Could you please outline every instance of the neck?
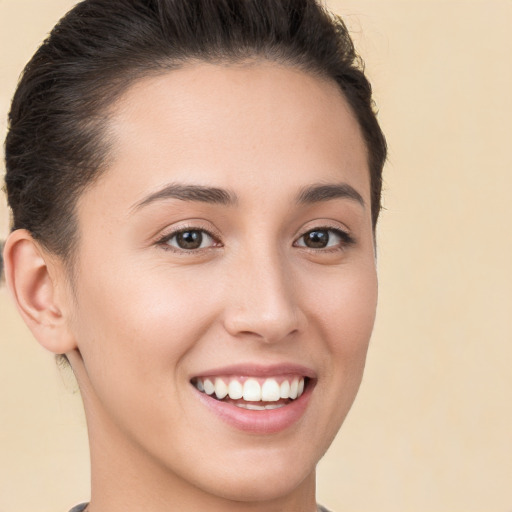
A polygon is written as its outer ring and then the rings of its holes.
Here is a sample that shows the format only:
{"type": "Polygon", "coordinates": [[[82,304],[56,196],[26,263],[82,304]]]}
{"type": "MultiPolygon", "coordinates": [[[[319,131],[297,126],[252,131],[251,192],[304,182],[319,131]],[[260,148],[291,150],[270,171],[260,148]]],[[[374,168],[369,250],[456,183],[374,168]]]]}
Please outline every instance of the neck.
{"type": "Polygon", "coordinates": [[[243,501],[207,492],[184,480],[171,471],[138,456],[134,450],[119,452],[117,446],[100,442],[91,447],[91,499],[90,512],[124,512],[132,510],[143,510],[147,512],[168,512],[172,511],[193,512],[204,510],[211,512],[311,512],[316,511],[315,494],[315,474],[311,475],[295,489],[284,496],[269,497],[265,499],[243,501]]]}
{"type": "Polygon", "coordinates": [[[317,510],[315,499],[315,474],[314,470],[295,488],[285,493],[251,495],[252,490],[245,494],[241,492],[236,496],[229,496],[231,490],[229,484],[224,487],[225,494],[206,490],[184,479],[159,461],[152,457],[127,434],[119,429],[105,413],[95,398],[82,391],[88,426],[91,457],[91,502],[86,512],[122,512],[140,510],[147,512],[168,512],[172,511],[193,512],[204,510],[211,512],[313,512],[317,510]],[[238,499],[241,495],[245,499],[238,499]]]}

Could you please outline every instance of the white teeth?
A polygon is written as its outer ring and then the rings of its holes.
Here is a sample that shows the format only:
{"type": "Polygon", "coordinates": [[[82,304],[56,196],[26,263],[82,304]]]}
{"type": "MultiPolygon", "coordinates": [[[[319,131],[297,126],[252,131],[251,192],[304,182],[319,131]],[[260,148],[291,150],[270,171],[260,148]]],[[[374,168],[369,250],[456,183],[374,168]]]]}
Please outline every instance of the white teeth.
{"type": "Polygon", "coordinates": [[[205,390],[206,394],[211,395],[214,393],[215,389],[215,387],[213,383],[208,379],[207,378],[204,382],[204,392],[205,390]]]}
{"type": "Polygon", "coordinates": [[[218,378],[215,381],[215,394],[218,399],[222,399],[227,396],[228,392],[228,388],[224,381],[222,379],[218,378]]]}
{"type": "Polygon", "coordinates": [[[229,384],[228,389],[228,391],[230,399],[236,400],[242,398],[243,394],[243,388],[241,383],[236,380],[232,380],[229,384]]]}
{"type": "Polygon", "coordinates": [[[282,382],[280,388],[280,398],[284,398],[285,399],[289,398],[290,386],[290,384],[288,380],[286,380],[282,382]]]}
{"type": "Polygon", "coordinates": [[[265,406],[248,403],[246,404],[242,404],[238,403],[240,404],[234,404],[237,405],[239,407],[244,408],[250,410],[255,410],[260,411],[265,410],[265,406]]]}
{"type": "Polygon", "coordinates": [[[298,397],[299,397],[303,394],[305,382],[304,383],[304,378],[302,378],[299,380],[298,389],[298,397]]]}
{"type": "Polygon", "coordinates": [[[197,389],[209,395],[215,394],[217,399],[222,400],[228,396],[233,400],[238,400],[242,398],[246,401],[251,402],[256,402],[260,401],[269,402],[276,402],[282,399],[295,399],[301,396],[304,392],[305,382],[305,378],[295,378],[291,380],[283,380],[280,385],[275,378],[269,378],[264,380],[262,386],[256,378],[248,378],[243,384],[234,378],[227,384],[225,379],[217,378],[196,379],[194,383],[197,389]]]}
{"type": "Polygon", "coordinates": [[[290,391],[289,396],[291,399],[295,399],[297,398],[298,390],[298,379],[293,379],[292,383],[290,387],[290,391]]]}
{"type": "Polygon", "coordinates": [[[237,403],[233,405],[242,408],[250,410],[256,410],[260,411],[265,410],[272,410],[280,408],[285,406],[287,404],[268,404],[264,406],[250,403],[237,403]]]}
{"type": "Polygon", "coordinates": [[[249,379],[244,383],[243,390],[243,399],[246,401],[251,401],[255,402],[257,401],[261,401],[261,387],[258,381],[254,379],[249,379]]]}
{"type": "Polygon", "coordinates": [[[272,379],[267,379],[263,384],[261,391],[261,401],[276,401],[280,399],[280,387],[276,380],[272,379]]]}

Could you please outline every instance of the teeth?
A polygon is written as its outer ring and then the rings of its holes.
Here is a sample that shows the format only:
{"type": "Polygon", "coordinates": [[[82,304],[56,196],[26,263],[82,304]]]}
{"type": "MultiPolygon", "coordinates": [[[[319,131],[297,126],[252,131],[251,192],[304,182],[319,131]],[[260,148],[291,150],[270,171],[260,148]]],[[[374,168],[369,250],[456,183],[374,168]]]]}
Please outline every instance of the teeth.
{"type": "Polygon", "coordinates": [[[250,410],[259,410],[257,411],[265,410],[266,407],[264,406],[254,404],[246,403],[248,404],[241,403],[237,403],[239,404],[234,404],[238,407],[250,410]]]}
{"type": "Polygon", "coordinates": [[[298,394],[298,379],[294,379],[292,382],[290,389],[289,397],[292,399],[296,399],[298,394]]]}
{"type": "Polygon", "coordinates": [[[299,398],[302,394],[304,390],[304,380],[302,377],[299,381],[298,388],[298,396],[299,398]]]}
{"type": "MultiPolygon", "coordinates": [[[[295,399],[299,397],[303,394],[305,382],[304,378],[298,378],[296,377],[291,380],[283,380],[280,385],[275,378],[269,378],[264,380],[262,384],[255,378],[248,378],[243,384],[235,378],[231,379],[227,385],[226,380],[218,377],[216,378],[196,379],[194,383],[197,389],[209,395],[215,394],[216,398],[221,400],[228,396],[233,400],[238,400],[242,398],[248,402],[276,402],[282,399],[295,399]]],[[[272,404],[268,404],[268,408],[277,408],[272,404]]],[[[284,404],[278,404],[279,407],[284,404]]]]}
{"type": "Polygon", "coordinates": [[[222,399],[227,396],[228,392],[228,388],[224,381],[222,379],[218,378],[215,381],[215,392],[216,396],[218,399],[222,399]]]}
{"type": "Polygon", "coordinates": [[[241,384],[241,383],[236,380],[232,380],[229,384],[228,391],[230,399],[236,400],[242,398],[243,394],[243,388],[241,384]]]}
{"type": "Polygon", "coordinates": [[[215,389],[215,387],[213,383],[208,379],[207,378],[204,382],[204,392],[205,390],[206,394],[211,395],[214,393],[215,389]]]}
{"type": "Polygon", "coordinates": [[[272,379],[266,379],[261,389],[261,401],[276,401],[280,399],[280,387],[276,380],[272,379]]]}
{"type": "Polygon", "coordinates": [[[283,381],[280,387],[280,398],[285,398],[283,399],[289,398],[290,386],[290,384],[288,380],[284,380],[286,381],[283,381]]]}
{"type": "Polygon", "coordinates": [[[285,406],[287,404],[268,404],[264,406],[250,403],[237,403],[233,405],[242,408],[250,410],[259,410],[257,411],[266,410],[272,410],[280,408],[285,406]]]}
{"type": "Polygon", "coordinates": [[[243,399],[246,401],[261,401],[261,387],[258,381],[254,379],[249,379],[244,383],[243,390],[243,399]]]}

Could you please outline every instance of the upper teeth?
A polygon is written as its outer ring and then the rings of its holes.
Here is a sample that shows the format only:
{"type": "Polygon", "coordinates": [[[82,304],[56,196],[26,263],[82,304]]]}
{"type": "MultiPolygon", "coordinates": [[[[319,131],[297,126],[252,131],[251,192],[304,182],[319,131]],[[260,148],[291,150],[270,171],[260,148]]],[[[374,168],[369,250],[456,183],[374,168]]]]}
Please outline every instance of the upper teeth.
{"type": "Polygon", "coordinates": [[[246,401],[257,402],[257,401],[272,402],[278,401],[281,399],[296,399],[302,395],[304,388],[304,377],[296,377],[284,380],[279,384],[275,378],[270,378],[266,379],[261,382],[254,378],[249,378],[242,383],[234,377],[229,379],[217,377],[218,378],[199,378],[194,381],[195,387],[209,395],[215,395],[218,399],[222,399],[228,396],[232,400],[242,399],[246,401]]]}

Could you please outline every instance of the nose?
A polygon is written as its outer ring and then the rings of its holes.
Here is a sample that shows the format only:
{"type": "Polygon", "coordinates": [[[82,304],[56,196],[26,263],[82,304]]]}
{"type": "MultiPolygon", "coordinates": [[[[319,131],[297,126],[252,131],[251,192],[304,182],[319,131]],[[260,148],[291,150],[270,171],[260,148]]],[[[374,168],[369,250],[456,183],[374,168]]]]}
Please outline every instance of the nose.
{"type": "Polygon", "coordinates": [[[265,254],[245,256],[238,264],[231,268],[227,290],[228,295],[227,306],[224,312],[224,327],[232,336],[240,338],[252,338],[268,344],[285,340],[304,329],[306,318],[298,303],[297,291],[289,266],[277,255],[265,254]]]}

